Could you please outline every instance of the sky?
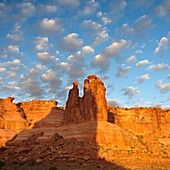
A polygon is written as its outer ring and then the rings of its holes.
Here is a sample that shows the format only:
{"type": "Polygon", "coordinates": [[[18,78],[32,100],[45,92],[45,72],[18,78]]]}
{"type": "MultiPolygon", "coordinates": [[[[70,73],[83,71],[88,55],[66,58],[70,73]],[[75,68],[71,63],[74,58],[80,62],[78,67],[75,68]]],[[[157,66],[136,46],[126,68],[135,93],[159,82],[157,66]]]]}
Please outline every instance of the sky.
{"type": "Polygon", "coordinates": [[[88,75],[95,74],[103,81],[106,88],[106,98],[109,105],[124,107],[160,107],[166,109],[170,108],[170,0],[68,0],[0,0],[0,98],[15,97],[15,102],[19,102],[34,100],[57,100],[59,106],[65,106],[69,89],[71,89],[73,80],[79,82],[80,96],[83,96],[83,81],[88,75]]]}

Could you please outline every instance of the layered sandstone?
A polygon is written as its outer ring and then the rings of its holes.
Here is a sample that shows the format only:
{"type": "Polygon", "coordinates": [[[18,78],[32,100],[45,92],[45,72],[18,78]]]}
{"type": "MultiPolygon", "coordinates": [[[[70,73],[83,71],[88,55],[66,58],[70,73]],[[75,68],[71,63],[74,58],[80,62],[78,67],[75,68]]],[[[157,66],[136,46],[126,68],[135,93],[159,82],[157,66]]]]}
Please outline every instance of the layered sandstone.
{"type": "Polygon", "coordinates": [[[146,108],[142,107],[136,108],[119,108],[111,106],[108,106],[108,121],[113,123],[136,134],[141,135],[151,135],[164,136],[168,137],[169,136],[170,128],[170,109],[164,110],[160,108],[146,108]]]}
{"type": "Polygon", "coordinates": [[[57,103],[56,101],[48,100],[50,101],[46,100],[42,101],[38,100],[28,102],[16,103],[12,103],[14,99],[15,98],[9,97],[6,99],[0,99],[0,146],[3,145],[5,145],[6,142],[10,140],[15,136],[22,130],[25,129],[29,129],[33,127],[35,122],[36,122],[42,119],[48,115],[51,112],[52,108],[57,108],[57,103]]]}
{"type": "Polygon", "coordinates": [[[66,123],[77,123],[89,121],[107,121],[107,104],[105,96],[106,87],[105,89],[103,82],[95,75],[90,75],[84,81],[84,96],[81,98],[79,95],[78,83],[77,82],[73,82],[73,90],[72,88],[69,92],[69,96],[66,105],[66,110],[64,118],[66,123]]]}

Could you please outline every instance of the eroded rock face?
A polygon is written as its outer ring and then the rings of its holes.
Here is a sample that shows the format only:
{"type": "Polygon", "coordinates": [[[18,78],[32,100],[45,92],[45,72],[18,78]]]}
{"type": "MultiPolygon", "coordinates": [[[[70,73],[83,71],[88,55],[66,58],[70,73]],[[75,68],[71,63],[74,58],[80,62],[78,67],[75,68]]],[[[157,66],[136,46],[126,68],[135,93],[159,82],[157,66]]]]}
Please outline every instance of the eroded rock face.
{"type": "Polygon", "coordinates": [[[69,96],[66,105],[66,110],[64,118],[66,122],[74,123],[78,123],[88,121],[107,121],[107,104],[105,96],[106,87],[105,89],[103,82],[95,75],[90,75],[84,81],[84,96],[81,98],[79,95],[78,83],[77,82],[73,82],[73,90],[72,88],[69,92],[69,96]]]}
{"type": "Polygon", "coordinates": [[[49,100],[48,102],[47,100],[41,101],[39,100],[27,102],[17,103],[12,103],[14,99],[15,98],[9,97],[6,99],[0,99],[0,146],[3,145],[5,145],[6,141],[10,140],[23,129],[29,129],[33,127],[35,122],[40,120],[47,116],[51,111],[52,109],[53,108],[57,106],[57,102],[55,101],[49,100]]]}
{"type": "Polygon", "coordinates": [[[164,110],[163,110],[159,108],[145,108],[141,107],[137,108],[119,108],[111,106],[108,106],[108,111],[109,117],[108,121],[115,124],[136,134],[141,135],[149,135],[166,136],[168,137],[170,129],[170,109],[164,110]]]}

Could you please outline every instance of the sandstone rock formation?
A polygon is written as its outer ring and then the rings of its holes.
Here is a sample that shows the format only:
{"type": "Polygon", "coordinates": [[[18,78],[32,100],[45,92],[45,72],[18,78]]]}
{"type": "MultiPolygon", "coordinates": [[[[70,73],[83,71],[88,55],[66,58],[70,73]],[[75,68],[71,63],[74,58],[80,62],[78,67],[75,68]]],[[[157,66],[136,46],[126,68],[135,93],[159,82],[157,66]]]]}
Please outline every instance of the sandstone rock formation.
{"type": "Polygon", "coordinates": [[[33,127],[35,122],[40,120],[48,115],[53,107],[56,107],[57,103],[56,101],[49,100],[48,102],[47,100],[41,101],[37,100],[28,102],[16,103],[12,103],[14,99],[15,98],[9,97],[6,99],[0,99],[0,146],[3,145],[5,145],[6,141],[10,140],[22,130],[25,129],[29,129],[33,127]]]}
{"type": "Polygon", "coordinates": [[[164,136],[168,137],[170,134],[170,109],[164,110],[160,108],[145,108],[141,107],[137,108],[119,108],[111,106],[108,106],[108,121],[117,125],[134,133],[138,135],[149,135],[164,136]]]}
{"type": "Polygon", "coordinates": [[[78,123],[88,121],[94,121],[92,120],[99,121],[107,121],[107,104],[105,96],[105,92],[106,90],[102,81],[95,75],[90,75],[84,81],[84,96],[81,98],[79,95],[78,83],[77,82],[73,82],[73,90],[72,88],[69,92],[69,96],[66,105],[66,110],[64,118],[66,123],[78,123]]]}

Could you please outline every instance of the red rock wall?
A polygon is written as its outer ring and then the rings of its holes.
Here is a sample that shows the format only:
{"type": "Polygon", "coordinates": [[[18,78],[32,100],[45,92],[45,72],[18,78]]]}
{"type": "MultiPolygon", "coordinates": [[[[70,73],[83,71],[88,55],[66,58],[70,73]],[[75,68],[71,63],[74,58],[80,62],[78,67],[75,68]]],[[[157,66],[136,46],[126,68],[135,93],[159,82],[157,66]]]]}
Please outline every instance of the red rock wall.
{"type": "Polygon", "coordinates": [[[113,123],[136,134],[141,135],[150,135],[165,136],[169,136],[170,128],[170,109],[166,110],[163,110],[159,108],[142,108],[144,107],[136,108],[129,108],[131,109],[112,107],[114,106],[108,106],[109,121],[108,119],[108,121],[113,123]]]}

